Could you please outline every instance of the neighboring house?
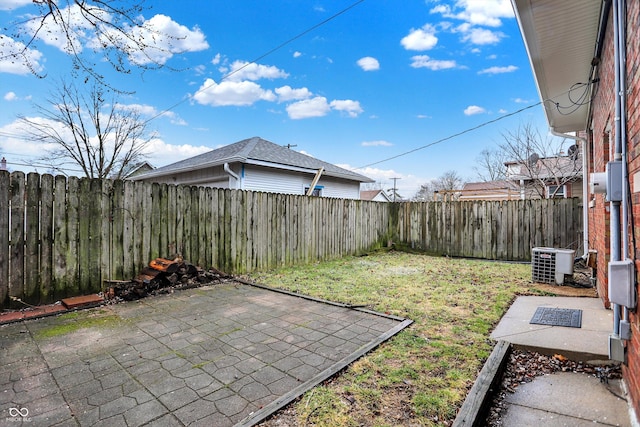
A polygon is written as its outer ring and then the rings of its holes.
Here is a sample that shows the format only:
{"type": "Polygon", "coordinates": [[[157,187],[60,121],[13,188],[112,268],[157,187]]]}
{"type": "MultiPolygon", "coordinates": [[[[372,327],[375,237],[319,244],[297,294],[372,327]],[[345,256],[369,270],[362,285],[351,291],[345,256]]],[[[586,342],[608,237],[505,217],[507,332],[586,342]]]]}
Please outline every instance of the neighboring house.
{"type": "Polygon", "coordinates": [[[565,0],[561,1],[535,0],[512,0],[528,53],[548,123],[553,133],[577,133],[582,141],[584,174],[598,173],[590,184],[606,188],[606,180],[611,184],[604,194],[599,191],[583,196],[590,200],[585,205],[584,219],[587,226],[584,235],[585,255],[595,269],[598,294],[605,305],[612,308],[612,332],[608,338],[609,358],[623,362],[622,371],[634,412],[640,415],[640,317],[637,311],[638,276],[640,245],[640,143],[640,16],[640,0],[565,0]]]}
{"type": "Polygon", "coordinates": [[[353,199],[360,199],[360,184],[375,182],[367,177],[257,137],[253,137],[135,176],[130,179],[161,183],[194,185],[210,187],[304,195],[310,193],[314,196],[353,199]]]}
{"type": "Polygon", "coordinates": [[[459,192],[457,199],[461,201],[468,200],[486,200],[491,201],[512,200],[516,200],[521,198],[520,186],[512,181],[503,180],[501,181],[493,181],[481,182],[465,183],[463,187],[459,192]]]}
{"type": "Polygon", "coordinates": [[[571,149],[575,152],[569,156],[561,156],[541,158],[534,155],[528,163],[518,162],[509,162],[505,163],[507,170],[505,178],[519,187],[522,199],[541,198],[559,198],[582,197],[583,187],[583,177],[582,156],[575,151],[578,150],[577,145],[571,149]]]}
{"type": "Polygon", "coordinates": [[[543,158],[533,155],[527,163],[514,161],[505,163],[506,169],[506,180],[466,183],[457,196],[457,200],[503,200],[577,197],[582,199],[583,193],[583,176],[582,157],[577,151],[577,145],[571,150],[572,154],[568,156],[562,156],[543,158]]]}
{"type": "Polygon", "coordinates": [[[139,163],[132,166],[130,171],[126,173],[125,174],[125,179],[129,179],[135,176],[151,171],[155,169],[149,162],[144,161],[144,162],[139,163]]]}
{"type": "Polygon", "coordinates": [[[382,202],[393,202],[390,196],[386,194],[385,190],[378,189],[380,190],[364,190],[360,191],[360,199],[362,200],[382,202]]]}

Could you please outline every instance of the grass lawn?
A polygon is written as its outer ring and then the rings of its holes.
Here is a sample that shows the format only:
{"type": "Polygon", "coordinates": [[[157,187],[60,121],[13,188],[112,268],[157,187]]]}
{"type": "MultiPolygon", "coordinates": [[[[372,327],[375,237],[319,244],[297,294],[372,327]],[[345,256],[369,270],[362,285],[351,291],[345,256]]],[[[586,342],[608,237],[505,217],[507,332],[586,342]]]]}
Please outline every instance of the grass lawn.
{"type": "Polygon", "coordinates": [[[411,319],[412,325],[352,365],[338,376],[308,392],[288,409],[289,421],[301,426],[425,426],[450,425],[483,364],[493,347],[489,334],[518,294],[542,294],[531,282],[530,265],[436,257],[391,251],[374,253],[367,256],[343,258],[335,261],[279,269],[271,272],[254,274],[249,277],[255,282],[337,302],[366,306],[373,310],[411,319]]]}

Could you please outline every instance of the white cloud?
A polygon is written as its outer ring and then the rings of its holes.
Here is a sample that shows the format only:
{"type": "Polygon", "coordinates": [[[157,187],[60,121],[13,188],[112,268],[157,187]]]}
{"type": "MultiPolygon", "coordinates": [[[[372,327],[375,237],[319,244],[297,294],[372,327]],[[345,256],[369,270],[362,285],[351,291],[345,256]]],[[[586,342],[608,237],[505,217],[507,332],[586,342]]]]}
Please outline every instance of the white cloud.
{"type": "Polygon", "coordinates": [[[357,61],[358,66],[359,66],[365,71],[375,71],[380,69],[380,65],[378,60],[376,58],[367,56],[362,58],[357,61]]]}
{"type": "Polygon", "coordinates": [[[296,102],[287,106],[286,110],[290,118],[295,120],[300,119],[326,116],[329,112],[331,107],[329,105],[326,98],[318,96],[317,97],[296,102]]]}
{"type": "Polygon", "coordinates": [[[217,53],[213,58],[211,61],[211,62],[213,65],[217,65],[220,64],[221,60],[221,54],[219,53],[217,53]]]}
{"type": "Polygon", "coordinates": [[[278,97],[278,102],[285,102],[295,100],[309,99],[312,95],[312,92],[305,88],[294,89],[287,85],[281,87],[274,90],[278,97]]]}
{"type": "Polygon", "coordinates": [[[361,168],[359,169],[348,164],[337,164],[337,166],[353,171],[366,176],[380,183],[381,183],[383,189],[389,193],[394,184],[393,182],[393,178],[400,178],[396,180],[396,188],[398,192],[402,197],[407,199],[413,197],[424,183],[429,181],[434,178],[429,178],[419,177],[414,175],[401,173],[392,169],[380,169],[372,167],[361,168]]]}
{"type": "Polygon", "coordinates": [[[174,55],[178,53],[201,51],[209,47],[201,30],[197,27],[190,29],[177,23],[166,15],[158,14],[136,26],[128,26],[125,22],[122,26],[127,33],[127,38],[108,25],[113,21],[113,17],[107,10],[94,6],[88,6],[90,13],[96,17],[91,19],[102,21],[97,29],[86,17],[87,13],[83,11],[76,3],[59,10],[59,15],[66,18],[66,27],[57,22],[54,15],[48,15],[43,20],[37,19],[29,20],[23,26],[23,31],[27,34],[38,34],[38,39],[46,44],[53,46],[66,53],[80,53],[86,46],[98,51],[108,47],[115,47],[128,54],[129,61],[134,64],[143,65],[152,63],[163,64],[174,55]],[[143,50],[139,49],[141,44],[148,46],[143,50]]]}
{"type": "MultiPolygon", "coordinates": [[[[66,53],[80,53],[83,49],[83,45],[93,39],[95,34],[90,22],[85,19],[80,6],[73,4],[60,10],[59,15],[66,17],[67,30],[54,17],[58,15],[48,15],[42,19],[32,19],[27,21],[23,26],[23,31],[27,34],[37,34],[37,38],[46,44],[54,47],[66,53]]],[[[111,20],[108,13],[101,9],[96,7],[90,10],[100,19],[108,22],[111,20]]]]}
{"type": "MultiPolygon", "coordinates": [[[[12,122],[0,127],[0,152],[10,152],[14,155],[18,156],[31,157],[34,159],[41,158],[45,153],[59,147],[55,144],[43,143],[27,136],[28,132],[25,128],[25,124],[16,119],[12,122]]],[[[62,137],[67,138],[73,138],[68,129],[58,122],[41,117],[27,117],[28,120],[42,125],[54,130],[62,137]]]]}
{"type": "Polygon", "coordinates": [[[420,51],[429,50],[436,46],[438,39],[435,35],[436,31],[435,27],[429,24],[425,24],[421,29],[412,29],[408,35],[401,39],[401,43],[404,48],[408,50],[415,50],[420,51]]]}
{"type": "Polygon", "coordinates": [[[2,0],[0,3],[0,10],[11,10],[24,6],[31,4],[34,0],[2,0]]]}
{"type": "Polygon", "coordinates": [[[437,14],[441,14],[444,18],[461,20],[469,23],[473,25],[479,25],[493,27],[498,27],[502,25],[502,18],[514,18],[514,12],[510,0],[457,0],[454,10],[448,5],[439,5],[431,9],[430,13],[437,14]]]}
{"type": "Polygon", "coordinates": [[[384,146],[388,147],[389,146],[393,146],[393,144],[387,141],[383,140],[377,140],[373,141],[363,141],[360,146],[367,147],[384,146]]]}
{"type": "Polygon", "coordinates": [[[457,67],[456,60],[435,60],[426,55],[418,55],[412,57],[411,67],[416,68],[427,68],[435,71],[439,70],[455,68],[457,67]]]}
{"type": "Polygon", "coordinates": [[[510,65],[510,66],[501,67],[497,66],[487,68],[482,70],[477,73],[479,74],[498,74],[514,72],[514,71],[519,70],[517,66],[510,65]]]}
{"type": "Polygon", "coordinates": [[[0,73],[6,73],[22,75],[28,74],[34,72],[38,73],[42,72],[44,68],[40,62],[42,58],[42,53],[37,50],[31,48],[27,48],[22,42],[16,41],[7,36],[0,34],[0,73]]]}
{"type": "Polygon", "coordinates": [[[335,110],[340,111],[346,113],[350,117],[356,117],[364,111],[361,107],[359,101],[347,100],[335,100],[330,103],[330,107],[335,110]]]}
{"type": "Polygon", "coordinates": [[[11,92],[7,92],[4,96],[4,99],[7,101],[14,101],[18,99],[17,94],[16,96],[15,92],[9,91],[11,92]]]}
{"type": "Polygon", "coordinates": [[[228,70],[225,68],[221,69],[222,72],[226,72],[227,76],[225,80],[241,81],[242,80],[250,80],[254,81],[262,79],[267,79],[286,78],[290,75],[274,66],[268,66],[254,63],[250,63],[246,61],[234,61],[228,70]]]}
{"type": "Polygon", "coordinates": [[[246,106],[251,105],[260,100],[275,101],[276,96],[272,91],[262,89],[261,86],[253,82],[247,81],[238,82],[234,81],[224,81],[219,84],[212,79],[206,79],[198,91],[193,95],[193,99],[199,103],[204,105],[219,106],[246,106]]]}
{"type": "MultiPolygon", "coordinates": [[[[179,54],[187,52],[193,52],[205,50],[209,47],[204,34],[197,26],[191,29],[179,24],[166,15],[158,14],[136,27],[132,28],[130,32],[132,38],[150,46],[150,47],[141,51],[137,49],[135,44],[130,44],[127,48],[130,52],[129,59],[133,64],[144,65],[151,63],[163,64],[175,54],[179,54]]],[[[104,38],[101,42],[105,42],[104,38]]]]}
{"type": "Polygon", "coordinates": [[[468,116],[485,113],[487,111],[482,107],[474,105],[472,105],[465,108],[464,113],[464,114],[468,116]]]}
{"type": "Polygon", "coordinates": [[[295,58],[299,58],[298,57],[302,56],[302,53],[298,51],[296,51],[293,53],[293,57],[295,58]]]}
{"type": "Polygon", "coordinates": [[[201,146],[196,146],[188,144],[183,144],[179,145],[169,144],[159,138],[153,138],[145,148],[144,154],[147,156],[150,163],[156,166],[161,166],[188,158],[211,151],[211,147],[201,146]]]}
{"type": "Polygon", "coordinates": [[[504,37],[503,33],[481,28],[471,28],[463,34],[462,41],[469,42],[475,45],[481,45],[496,44],[504,37]]]}
{"type": "Polygon", "coordinates": [[[348,100],[334,100],[329,103],[325,97],[318,96],[313,98],[299,101],[286,106],[286,110],[290,118],[294,120],[301,119],[326,116],[332,109],[338,111],[345,113],[350,117],[357,117],[363,110],[358,101],[348,100]]]}

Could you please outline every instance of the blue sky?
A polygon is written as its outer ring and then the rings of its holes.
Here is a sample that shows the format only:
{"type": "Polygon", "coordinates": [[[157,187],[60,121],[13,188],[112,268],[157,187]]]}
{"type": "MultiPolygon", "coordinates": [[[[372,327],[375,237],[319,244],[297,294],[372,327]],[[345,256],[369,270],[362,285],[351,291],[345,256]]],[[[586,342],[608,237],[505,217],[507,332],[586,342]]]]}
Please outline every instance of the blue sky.
{"type": "MultiPolygon", "coordinates": [[[[149,1],[139,20],[175,37],[171,48],[164,39],[156,42],[164,49],[149,53],[168,67],[143,72],[135,69],[129,74],[116,73],[107,63],[98,62],[99,70],[110,85],[130,93],[118,97],[122,108],[137,108],[146,119],[155,136],[149,148],[149,162],[160,166],[256,135],[324,160],[357,171],[390,188],[395,176],[401,196],[412,197],[422,184],[452,169],[469,181],[478,180],[473,169],[480,152],[501,142],[503,133],[515,130],[520,124],[531,123],[546,133],[542,106],[534,106],[539,100],[529,63],[509,0],[363,0],[315,0],[149,1]],[[438,141],[503,117],[507,117],[431,146],[438,141]],[[312,28],[348,7],[345,12],[316,28],[312,28]],[[388,159],[424,146],[428,147],[394,159],[388,159]]],[[[0,154],[7,158],[11,170],[33,170],[16,164],[40,159],[48,147],[21,140],[17,116],[38,117],[34,104],[47,105],[46,100],[61,78],[70,79],[71,59],[56,39],[36,39],[27,52],[42,78],[32,74],[26,66],[6,58],[7,50],[22,46],[8,33],[1,34],[0,87],[0,154]]],[[[31,0],[8,0],[0,2],[0,28],[13,28],[35,9],[31,0]]],[[[87,30],[77,43],[86,57],[99,59],[102,52],[91,49],[92,36],[87,30]]],[[[144,60],[131,56],[131,63],[144,60]]]]}

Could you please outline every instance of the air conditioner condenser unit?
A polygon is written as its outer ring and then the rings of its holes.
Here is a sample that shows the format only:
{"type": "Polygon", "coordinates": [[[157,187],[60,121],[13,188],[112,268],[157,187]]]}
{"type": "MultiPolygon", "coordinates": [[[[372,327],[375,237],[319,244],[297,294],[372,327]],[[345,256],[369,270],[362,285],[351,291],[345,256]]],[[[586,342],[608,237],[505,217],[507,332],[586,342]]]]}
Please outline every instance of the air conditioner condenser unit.
{"type": "Polygon", "coordinates": [[[532,249],[532,278],[533,282],[563,285],[566,275],[573,275],[573,270],[575,250],[560,249],[554,248],[538,247],[532,249]]]}

